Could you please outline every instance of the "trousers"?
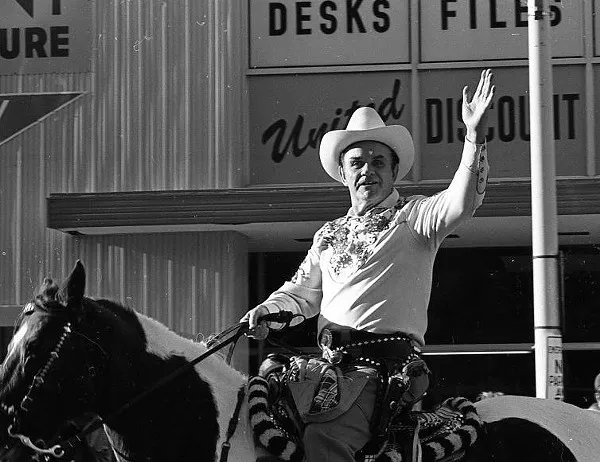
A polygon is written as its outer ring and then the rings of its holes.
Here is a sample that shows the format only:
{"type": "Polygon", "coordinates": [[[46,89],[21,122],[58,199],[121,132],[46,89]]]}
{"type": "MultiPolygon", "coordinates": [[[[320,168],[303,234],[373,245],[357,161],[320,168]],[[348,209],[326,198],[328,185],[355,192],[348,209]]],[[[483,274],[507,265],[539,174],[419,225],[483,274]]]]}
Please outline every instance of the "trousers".
{"type": "Polygon", "coordinates": [[[319,423],[311,423],[306,426],[303,439],[307,462],[353,462],[355,453],[363,447],[371,438],[370,425],[376,403],[377,393],[377,380],[376,375],[373,371],[357,370],[346,372],[346,377],[368,377],[368,381],[359,396],[349,409],[338,417],[330,421],[319,423]]]}

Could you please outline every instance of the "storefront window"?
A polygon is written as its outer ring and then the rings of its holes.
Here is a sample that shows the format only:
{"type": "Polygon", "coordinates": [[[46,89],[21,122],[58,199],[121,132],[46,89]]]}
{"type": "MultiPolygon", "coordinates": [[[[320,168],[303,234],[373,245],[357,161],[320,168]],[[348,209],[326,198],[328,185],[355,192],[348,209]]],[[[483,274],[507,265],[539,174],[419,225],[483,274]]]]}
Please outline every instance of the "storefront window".
{"type": "Polygon", "coordinates": [[[498,392],[509,394],[531,396],[535,395],[535,367],[533,354],[515,353],[517,354],[488,354],[432,355],[426,354],[424,358],[433,373],[433,382],[423,403],[423,409],[429,409],[447,398],[459,396],[475,401],[480,393],[485,391],[498,392]]]}
{"type": "MultiPolygon", "coordinates": [[[[564,342],[600,342],[600,247],[572,247],[563,250],[564,282],[564,342]]],[[[598,367],[600,373],[600,363],[598,367]]]]}
{"type": "Polygon", "coordinates": [[[526,249],[440,249],[434,266],[433,285],[428,314],[429,323],[426,339],[427,344],[502,343],[510,343],[533,342],[533,325],[531,267],[531,258],[526,249]]]}
{"type": "MultiPolygon", "coordinates": [[[[531,248],[496,248],[440,249],[434,267],[432,292],[428,311],[429,325],[426,337],[426,359],[436,378],[429,400],[438,401],[444,397],[460,395],[474,399],[480,391],[501,391],[508,394],[535,395],[535,361],[532,348],[534,340],[532,269],[531,248]]],[[[591,397],[590,390],[596,373],[600,373],[600,251],[593,246],[561,247],[563,281],[561,293],[563,327],[565,400],[584,407],[591,397]]],[[[251,304],[257,304],[293,275],[305,253],[251,254],[251,304]]],[[[314,318],[300,327],[272,337],[276,340],[315,353],[316,323],[314,318]]],[[[255,342],[252,363],[257,366],[261,356],[278,348],[255,342]]]]}

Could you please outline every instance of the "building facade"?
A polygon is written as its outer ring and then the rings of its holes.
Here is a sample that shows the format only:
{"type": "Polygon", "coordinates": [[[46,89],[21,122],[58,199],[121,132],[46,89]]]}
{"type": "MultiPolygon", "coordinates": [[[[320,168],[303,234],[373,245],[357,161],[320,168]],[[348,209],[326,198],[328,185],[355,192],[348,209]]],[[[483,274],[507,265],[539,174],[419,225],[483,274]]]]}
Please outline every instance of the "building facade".
{"type": "MultiPolygon", "coordinates": [[[[511,393],[534,394],[533,337],[528,102],[527,13],[522,3],[510,0],[429,2],[422,0],[174,0],[58,0],[53,2],[8,0],[0,6],[0,196],[3,223],[0,229],[0,309],[2,324],[11,326],[19,305],[27,301],[45,276],[62,279],[79,258],[88,271],[88,294],[115,299],[161,321],[183,335],[195,337],[223,330],[292,274],[321,223],[347,212],[347,192],[328,178],[318,163],[318,143],[328,129],[343,128],[354,108],[372,104],[387,122],[406,125],[416,142],[416,162],[408,176],[396,185],[402,195],[435,193],[447,185],[459,161],[464,133],[460,119],[461,87],[475,84],[483,67],[493,68],[498,90],[490,116],[488,137],[491,169],[486,199],[474,218],[446,241],[438,257],[430,311],[427,356],[437,375],[439,394],[470,394],[495,387],[511,393]]],[[[560,248],[563,256],[562,291],[566,399],[584,405],[588,397],[600,354],[600,254],[600,137],[595,136],[600,95],[600,5],[588,1],[551,3],[554,97],[553,104],[560,248]]],[[[251,370],[261,345],[240,346],[236,355],[236,367],[251,370]]],[[[311,343],[305,332],[294,334],[300,344],[311,343]]]]}

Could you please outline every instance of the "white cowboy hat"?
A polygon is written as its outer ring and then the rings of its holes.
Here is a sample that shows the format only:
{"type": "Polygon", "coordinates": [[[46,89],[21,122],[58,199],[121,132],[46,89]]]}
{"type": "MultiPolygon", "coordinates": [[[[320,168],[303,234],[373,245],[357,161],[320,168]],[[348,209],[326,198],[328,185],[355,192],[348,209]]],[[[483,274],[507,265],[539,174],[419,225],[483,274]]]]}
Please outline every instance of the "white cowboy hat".
{"type": "Polygon", "coordinates": [[[329,175],[338,182],[342,181],[339,171],[339,156],[347,148],[353,144],[362,141],[374,141],[382,143],[391,148],[397,155],[399,159],[397,179],[402,179],[408,172],[414,163],[414,146],[412,138],[408,130],[403,125],[392,125],[386,126],[376,110],[370,107],[359,107],[352,115],[345,130],[335,130],[327,132],[322,139],[319,151],[321,164],[329,175]]]}

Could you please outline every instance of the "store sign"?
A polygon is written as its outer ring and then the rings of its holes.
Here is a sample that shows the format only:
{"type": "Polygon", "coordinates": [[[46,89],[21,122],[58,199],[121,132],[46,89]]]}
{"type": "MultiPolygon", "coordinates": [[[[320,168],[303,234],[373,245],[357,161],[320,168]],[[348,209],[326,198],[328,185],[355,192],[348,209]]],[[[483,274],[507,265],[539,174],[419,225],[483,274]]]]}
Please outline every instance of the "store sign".
{"type": "Polygon", "coordinates": [[[0,5],[0,74],[66,73],[75,72],[89,72],[91,68],[91,37],[92,23],[91,18],[92,0],[1,0],[0,5]]]}
{"type": "Polygon", "coordinates": [[[21,94],[0,94],[0,146],[32,126],[40,122],[53,113],[70,103],[83,94],[79,92],[72,92],[68,93],[21,94]]]}
{"type": "Polygon", "coordinates": [[[594,56],[600,56],[600,2],[596,1],[594,3],[593,26],[594,24],[594,56]]]}
{"type": "MultiPolygon", "coordinates": [[[[440,0],[440,1],[420,1],[421,60],[425,62],[440,62],[474,60],[526,59],[528,55],[528,40],[527,27],[528,19],[527,2],[522,0],[440,0]]],[[[574,1],[548,0],[552,38],[551,49],[554,57],[582,57],[584,52],[583,31],[583,1],[574,1]]]]}
{"type": "Polygon", "coordinates": [[[409,0],[322,0],[318,1],[294,0],[249,0],[250,67],[256,68],[307,66],[316,66],[406,63],[410,60],[409,45],[410,32],[409,23],[409,0]]]}
{"type": "MultiPolygon", "coordinates": [[[[479,76],[479,70],[455,69],[423,72],[420,86],[422,90],[421,103],[421,177],[427,180],[448,179],[452,177],[460,159],[465,132],[461,117],[462,98],[461,91],[463,85],[476,86],[479,76]]],[[[497,88],[494,104],[489,112],[487,137],[490,151],[490,177],[495,178],[530,178],[530,149],[528,71],[527,67],[494,69],[494,77],[497,88]]],[[[553,119],[557,174],[563,176],[585,175],[586,163],[585,76],[583,66],[554,66],[553,71],[554,76],[553,119]]]]}
{"type": "MultiPolygon", "coordinates": [[[[314,74],[258,76],[250,78],[250,102],[251,184],[259,185],[333,182],[320,167],[318,148],[323,135],[329,130],[345,128],[350,116],[357,107],[372,104],[389,124],[403,124],[411,131],[411,72],[379,72],[370,73],[314,74]]],[[[449,70],[429,70],[419,75],[421,93],[419,97],[420,137],[415,142],[419,149],[420,178],[424,180],[450,180],[460,162],[465,132],[461,118],[462,86],[476,86],[480,70],[468,69],[449,70]]],[[[530,149],[528,71],[527,67],[494,69],[494,75],[498,90],[492,107],[489,112],[487,137],[489,145],[492,178],[530,178],[530,149]]],[[[586,136],[585,75],[583,66],[554,66],[553,116],[557,174],[561,176],[578,176],[586,174],[586,136]]]]}
{"type": "MultiPolygon", "coordinates": [[[[595,136],[595,155],[594,153],[595,161],[595,172],[600,172],[600,155],[597,154],[600,153],[600,136],[595,136]]],[[[594,82],[594,86],[596,89],[600,88],[600,69],[595,65],[593,69],[594,82]]],[[[594,93],[594,100],[595,108],[600,108],[600,92],[596,91],[594,93]]]]}
{"type": "Polygon", "coordinates": [[[250,106],[251,184],[329,183],[333,181],[323,170],[319,161],[318,148],[323,135],[329,130],[345,128],[351,115],[358,107],[370,105],[376,109],[388,124],[403,124],[410,130],[410,72],[381,72],[377,73],[353,73],[333,75],[296,75],[262,76],[250,79],[250,106]]]}
{"type": "Polygon", "coordinates": [[[547,348],[547,374],[546,397],[550,399],[562,400],[564,397],[563,370],[562,340],[560,336],[549,336],[547,339],[548,343],[547,348]]]}

